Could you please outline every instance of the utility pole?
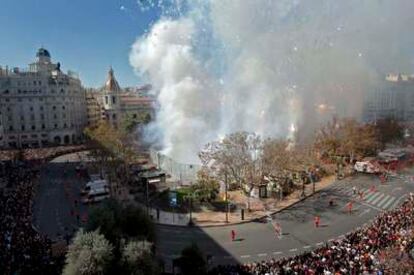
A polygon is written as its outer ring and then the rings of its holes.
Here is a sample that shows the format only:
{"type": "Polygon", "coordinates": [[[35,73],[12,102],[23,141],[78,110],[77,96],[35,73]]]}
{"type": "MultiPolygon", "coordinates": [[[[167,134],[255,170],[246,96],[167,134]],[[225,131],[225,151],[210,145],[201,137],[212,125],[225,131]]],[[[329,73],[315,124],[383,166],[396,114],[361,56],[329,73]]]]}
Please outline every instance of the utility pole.
{"type": "Polygon", "coordinates": [[[229,209],[228,201],[228,194],[227,179],[227,170],[225,173],[225,192],[226,208],[226,223],[228,223],[229,222],[228,217],[228,211],[229,213],[228,209],[229,211],[228,207],[229,209]]]}
{"type": "Polygon", "coordinates": [[[146,185],[146,208],[147,216],[149,216],[149,191],[148,180],[146,177],[145,181],[146,185]]]}

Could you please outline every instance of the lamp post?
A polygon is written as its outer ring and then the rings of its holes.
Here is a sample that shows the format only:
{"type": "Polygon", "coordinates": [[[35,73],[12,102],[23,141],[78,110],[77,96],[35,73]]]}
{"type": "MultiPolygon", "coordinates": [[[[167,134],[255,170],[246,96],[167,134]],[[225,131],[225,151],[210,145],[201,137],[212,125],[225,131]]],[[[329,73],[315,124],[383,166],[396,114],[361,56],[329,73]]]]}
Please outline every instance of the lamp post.
{"type": "Polygon", "coordinates": [[[226,210],[226,223],[230,222],[229,221],[228,216],[229,205],[228,204],[228,194],[227,179],[227,170],[225,173],[225,194],[226,210]]]}

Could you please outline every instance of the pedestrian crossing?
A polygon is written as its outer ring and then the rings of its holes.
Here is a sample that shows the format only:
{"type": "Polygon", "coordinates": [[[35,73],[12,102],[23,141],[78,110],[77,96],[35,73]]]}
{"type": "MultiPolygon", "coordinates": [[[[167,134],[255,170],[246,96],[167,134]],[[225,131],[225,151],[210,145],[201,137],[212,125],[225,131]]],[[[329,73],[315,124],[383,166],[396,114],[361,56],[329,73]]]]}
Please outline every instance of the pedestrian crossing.
{"type": "Polygon", "coordinates": [[[384,210],[389,210],[395,208],[399,202],[398,198],[391,195],[380,192],[374,189],[368,188],[361,188],[354,190],[352,186],[344,186],[338,185],[331,188],[334,192],[343,195],[350,196],[356,199],[368,204],[384,210]]]}

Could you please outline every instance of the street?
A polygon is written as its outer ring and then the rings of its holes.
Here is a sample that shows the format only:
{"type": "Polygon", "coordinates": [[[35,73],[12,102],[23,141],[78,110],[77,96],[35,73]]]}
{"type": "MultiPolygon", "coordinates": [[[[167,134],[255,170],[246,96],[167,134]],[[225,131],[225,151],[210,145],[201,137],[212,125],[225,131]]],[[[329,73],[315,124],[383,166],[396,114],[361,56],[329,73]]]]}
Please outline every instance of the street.
{"type": "Polygon", "coordinates": [[[60,157],[47,164],[40,172],[40,186],[35,198],[33,210],[34,224],[38,230],[52,239],[64,238],[66,234],[71,235],[79,226],[82,222],[82,219],[86,217],[87,207],[80,202],[80,196],[79,189],[86,180],[80,178],[76,175],[75,168],[79,163],[77,159],[69,158],[75,154],[60,157]],[[79,224],[77,217],[79,215],[79,224]]]}
{"type": "Polygon", "coordinates": [[[219,227],[199,228],[178,227],[161,225],[157,226],[158,246],[158,253],[165,261],[167,268],[171,264],[171,260],[179,256],[182,249],[193,242],[197,243],[205,255],[214,255],[213,265],[240,262],[249,262],[290,256],[306,250],[311,250],[322,245],[327,241],[341,238],[346,234],[354,229],[363,225],[372,219],[381,211],[391,209],[397,206],[409,192],[414,192],[414,184],[410,181],[408,176],[403,175],[396,178],[392,177],[384,184],[380,184],[378,177],[366,175],[359,176],[337,182],[327,189],[273,216],[273,219],[281,225],[282,235],[279,239],[271,223],[253,222],[219,227]],[[320,216],[320,227],[316,228],[313,221],[315,216],[320,216]],[[364,193],[362,201],[359,194],[354,195],[353,186],[364,193]],[[236,241],[231,241],[231,230],[236,230],[236,241]],[[347,204],[352,201],[352,213],[348,212],[347,204]],[[329,206],[329,198],[334,198],[335,206],[329,206]]]}

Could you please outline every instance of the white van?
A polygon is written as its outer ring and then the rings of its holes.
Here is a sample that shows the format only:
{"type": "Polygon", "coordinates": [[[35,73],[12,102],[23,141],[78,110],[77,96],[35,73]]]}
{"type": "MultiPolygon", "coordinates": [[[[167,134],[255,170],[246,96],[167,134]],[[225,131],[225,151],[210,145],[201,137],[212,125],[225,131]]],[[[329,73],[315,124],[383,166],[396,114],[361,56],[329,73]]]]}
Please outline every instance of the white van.
{"type": "Polygon", "coordinates": [[[98,180],[94,181],[91,181],[86,184],[85,189],[84,187],[81,191],[81,195],[82,194],[90,193],[88,192],[92,189],[100,188],[104,187],[109,188],[109,186],[106,180],[98,180]]]}
{"type": "Polygon", "coordinates": [[[92,188],[89,192],[87,196],[81,201],[84,203],[91,203],[98,202],[110,197],[109,192],[109,188],[105,187],[101,187],[97,188],[92,188]]]}

